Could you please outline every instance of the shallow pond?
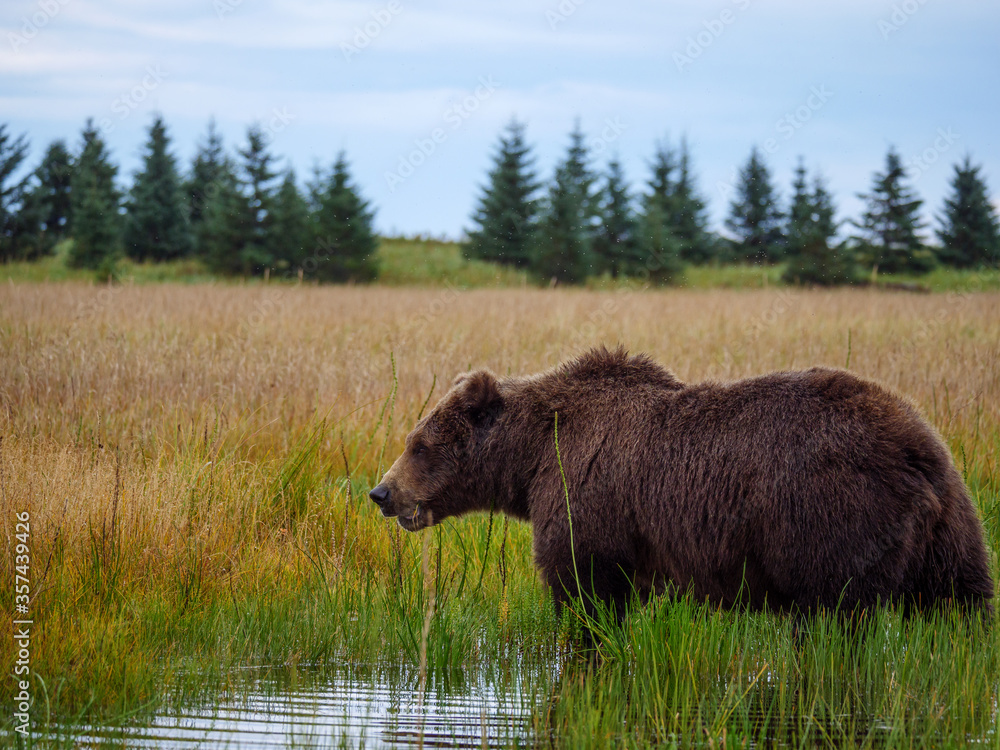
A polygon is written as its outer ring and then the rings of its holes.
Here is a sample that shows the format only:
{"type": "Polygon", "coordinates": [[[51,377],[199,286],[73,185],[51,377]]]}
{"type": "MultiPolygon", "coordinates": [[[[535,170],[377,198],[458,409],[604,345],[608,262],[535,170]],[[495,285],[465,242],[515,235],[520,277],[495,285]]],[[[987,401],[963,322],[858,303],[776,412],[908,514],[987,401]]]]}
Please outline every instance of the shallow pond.
{"type": "Polygon", "coordinates": [[[520,687],[497,677],[459,673],[430,680],[421,699],[419,674],[398,668],[346,667],[336,672],[298,668],[293,671],[262,668],[240,677],[240,686],[231,688],[232,697],[195,707],[160,713],[141,723],[119,726],[77,728],[69,732],[75,745],[181,749],[185,748],[442,747],[457,748],[508,747],[528,744],[535,699],[520,687]]]}

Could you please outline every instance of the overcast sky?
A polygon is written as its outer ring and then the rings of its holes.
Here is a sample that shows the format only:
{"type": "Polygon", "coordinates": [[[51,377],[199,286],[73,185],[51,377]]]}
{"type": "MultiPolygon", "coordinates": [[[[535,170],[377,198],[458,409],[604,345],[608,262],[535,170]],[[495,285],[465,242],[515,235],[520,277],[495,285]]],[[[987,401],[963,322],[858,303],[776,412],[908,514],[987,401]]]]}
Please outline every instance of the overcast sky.
{"type": "Polygon", "coordinates": [[[762,148],[784,199],[799,155],[829,180],[843,218],[859,214],[858,192],[866,191],[890,144],[900,150],[929,217],[938,212],[955,162],[968,153],[982,165],[995,202],[1000,188],[1000,143],[997,138],[1000,103],[1000,4],[993,0],[845,0],[818,3],[786,0],[720,0],[705,3],[590,0],[479,2],[432,1],[310,2],[303,0],[3,0],[0,4],[0,121],[30,136],[34,163],[51,140],[63,137],[77,150],[84,121],[92,116],[103,128],[124,182],[132,177],[153,111],[163,113],[185,169],[212,116],[232,150],[243,143],[247,125],[257,120],[272,132],[272,150],[304,180],[317,160],[326,166],[345,148],[362,193],[374,204],[379,231],[457,236],[466,228],[499,133],[513,115],[525,121],[541,178],[549,178],[577,116],[593,147],[595,168],[602,168],[610,154],[618,153],[636,190],[641,189],[657,139],[688,137],[701,192],[710,204],[714,227],[724,220],[734,175],[754,144],[762,148]]]}

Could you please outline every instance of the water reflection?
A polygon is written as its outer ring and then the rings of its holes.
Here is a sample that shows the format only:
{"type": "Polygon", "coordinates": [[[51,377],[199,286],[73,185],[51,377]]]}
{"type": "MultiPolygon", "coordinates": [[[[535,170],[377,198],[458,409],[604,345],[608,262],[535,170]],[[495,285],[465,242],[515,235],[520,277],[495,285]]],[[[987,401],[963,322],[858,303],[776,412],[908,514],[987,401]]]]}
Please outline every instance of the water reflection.
{"type": "Polygon", "coordinates": [[[492,678],[456,673],[435,676],[429,683],[421,702],[417,672],[397,667],[383,669],[367,667],[347,667],[335,673],[299,669],[294,672],[261,670],[265,675],[249,679],[230,697],[205,706],[159,714],[140,726],[88,728],[76,736],[77,743],[142,748],[200,748],[427,747],[470,748],[527,745],[533,700],[520,685],[507,683],[496,674],[492,678]]]}

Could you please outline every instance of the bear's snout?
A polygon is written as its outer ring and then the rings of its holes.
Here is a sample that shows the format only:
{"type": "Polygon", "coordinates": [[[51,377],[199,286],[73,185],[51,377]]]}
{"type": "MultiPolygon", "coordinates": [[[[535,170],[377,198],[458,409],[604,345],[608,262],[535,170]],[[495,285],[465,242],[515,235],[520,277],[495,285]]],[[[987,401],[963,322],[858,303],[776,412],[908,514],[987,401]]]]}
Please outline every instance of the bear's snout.
{"type": "Polygon", "coordinates": [[[394,515],[390,501],[390,489],[384,484],[379,484],[369,492],[369,496],[379,507],[383,515],[388,517],[394,515]]]}

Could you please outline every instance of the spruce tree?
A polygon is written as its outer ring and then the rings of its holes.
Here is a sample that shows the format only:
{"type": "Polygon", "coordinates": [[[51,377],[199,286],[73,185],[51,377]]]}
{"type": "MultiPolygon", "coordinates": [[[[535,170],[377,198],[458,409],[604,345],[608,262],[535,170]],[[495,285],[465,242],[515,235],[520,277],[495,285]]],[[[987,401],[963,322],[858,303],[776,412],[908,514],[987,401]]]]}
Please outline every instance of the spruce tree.
{"type": "Polygon", "coordinates": [[[746,164],[739,172],[736,198],[731,202],[726,227],[737,236],[734,249],[738,258],[756,263],[773,263],[782,260],[785,249],[785,240],[782,230],[782,214],[778,206],[777,194],[772,185],[769,171],[758,149],[754,147],[746,164]]]}
{"type": "Polygon", "coordinates": [[[595,190],[596,176],[590,168],[590,156],[585,141],[585,136],[581,129],[580,121],[576,120],[573,130],[570,134],[570,142],[564,164],[569,182],[578,196],[581,207],[581,219],[589,240],[596,228],[599,219],[598,200],[595,190]]]}
{"type": "Polygon", "coordinates": [[[479,203],[472,217],[475,228],[469,232],[464,248],[466,254],[471,257],[521,268],[530,266],[538,209],[535,195],[539,187],[533,168],[534,160],[524,138],[524,125],[513,119],[501,136],[488,177],[488,184],[483,188],[479,203]]]}
{"type": "Polygon", "coordinates": [[[198,252],[210,269],[217,273],[250,275],[254,269],[245,264],[241,250],[250,242],[251,218],[236,169],[230,160],[225,159],[212,184],[212,189],[206,192],[202,216],[197,228],[197,240],[198,252]]]}
{"type": "Polygon", "coordinates": [[[289,169],[285,173],[281,184],[274,198],[273,205],[271,231],[272,236],[271,245],[276,267],[296,273],[310,252],[311,233],[309,205],[299,190],[297,185],[294,171],[289,169]]]}
{"type": "Polygon", "coordinates": [[[373,229],[373,213],[352,182],[346,155],[341,151],[331,172],[316,195],[318,206],[314,214],[311,255],[302,261],[304,275],[323,281],[335,282],[352,281],[362,282],[374,280],[378,275],[377,238],[373,229]]]}
{"type": "Polygon", "coordinates": [[[931,269],[935,262],[933,254],[923,243],[918,233],[924,226],[919,215],[922,202],[905,182],[906,174],[899,155],[891,146],[887,153],[884,173],[875,173],[870,194],[858,194],[868,204],[860,222],[854,223],[862,232],[855,237],[861,259],[881,271],[891,273],[922,273],[931,269]]]}
{"type": "Polygon", "coordinates": [[[652,281],[659,283],[671,283],[682,270],[681,252],[682,244],[676,232],[675,221],[678,215],[676,199],[678,161],[676,153],[666,142],[658,145],[650,166],[652,174],[647,182],[647,190],[642,199],[642,214],[638,222],[640,252],[643,258],[642,267],[652,281]]]}
{"type": "Polygon", "coordinates": [[[244,267],[258,273],[274,264],[272,220],[271,214],[276,187],[273,183],[278,174],[273,168],[274,157],[267,149],[267,134],[258,124],[248,128],[246,147],[238,152],[243,159],[244,182],[248,225],[248,241],[240,251],[244,267]]]}
{"type": "Polygon", "coordinates": [[[598,270],[609,271],[613,278],[635,274],[641,268],[642,260],[637,221],[621,164],[615,157],[609,162],[605,184],[601,193],[599,206],[601,221],[594,238],[593,248],[598,270]]]}
{"type": "Polygon", "coordinates": [[[83,134],[82,148],[76,160],[71,182],[71,221],[69,231],[74,241],[68,259],[70,266],[99,270],[103,274],[112,270],[121,252],[121,218],[119,214],[120,195],[115,185],[116,167],[110,160],[109,152],[93,121],[88,119],[83,134]]]}
{"type": "Polygon", "coordinates": [[[124,239],[126,253],[135,260],[166,261],[189,255],[193,249],[193,241],[188,218],[188,209],[175,159],[169,152],[169,138],[161,116],[156,116],[148,131],[149,137],[145,149],[142,168],[136,173],[126,208],[124,239]]]}
{"type": "Polygon", "coordinates": [[[836,245],[831,244],[837,230],[834,207],[831,196],[823,180],[817,175],[810,189],[804,164],[800,161],[795,171],[792,199],[786,228],[787,244],[787,265],[782,278],[791,283],[826,285],[849,283],[856,278],[851,255],[843,243],[836,245]]]}
{"type": "Polygon", "coordinates": [[[670,144],[668,138],[657,142],[652,160],[649,164],[651,175],[647,182],[650,195],[656,195],[663,205],[673,196],[677,181],[677,174],[679,163],[677,151],[670,144]]]}
{"type": "Polygon", "coordinates": [[[675,282],[683,270],[683,263],[680,256],[681,244],[670,225],[669,214],[655,201],[647,199],[639,224],[639,239],[642,257],[640,275],[657,284],[667,284],[675,282]]]}
{"type": "Polygon", "coordinates": [[[531,270],[540,279],[560,283],[577,283],[583,281],[590,270],[590,240],[587,226],[582,222],[580,197],[564,163],[557,168],[555,177],[549,188],[544,204],[531,270]]]}
{"type": "Polygon", "coordinates": [[[1000,225],[995,208],[990,201],[987,185],[980,173],[981,167],[972,164],[971,158],[967,155],[962,163],[953,165],[955,172],[951,182],[952,194],[944,200],[944,212],[940,218],[941,228],[936,232],[941,243],[941,260],[950,265],[962,268],[984,267],[1000,263],[1000,225]]]}
{"type": "Polygon", "coordinates": [[[566,156],[557,167],[543,204],[531,269],[538,278],[564,283],[579,283],[595,270],[593,265],[592,244],[598,220],[596,199],[593,191],[594,177],[589,166],[589,156],[578,121],[571,134],[566,156]]]}
{"type": "Polygon", "coordinates": [[[306,191],[305,196],[310,214],[315,214],[319,209],[326,186],[327,178],[322,167],[317,160],[313,165],[311,172],[311,178],[305,183],[306,191]]]}
{"type": "Polygon", "coordinates": [[[274,265],[273,201],[276,188],[273,183],[278,173],[273,169],[274,156],[267,150],[267,134],[256,124],[247,129],[247,146],[237,152],[242,159],[238,175],[228,159],[223,158],[215,179],[204,193],[205,197],[204,212],[198,234],[204,246],[203,253],[210,268],[218,272],[245,275],[261,275],[274,265]]]}
{"type": "Polygon", "coordinates": [[[55,140],[47,149],[40,164],[34,172],[34,183],[27,200],[39,215],[38,225],[39,237],[37,242],[39,253],[47,253],[60,240],[66,236],[70,222],[71,206],[71,182],[74,169],[73,157],[62,140],[55,140]]]}
{"type": "Polygon", "coordinates": [[[25,134],[14,138],[8,133],[6,124],[0,123],[0,259],[4,260],[12,258],[17,254],[16,247],[21,242],[26,230],[24,223],[26,216],[19,217],[25,195],[26,178],[15,178],[20,166],[26,157],[29,146],[25,134]]]}
{"type": "Polygon", "coordinates": [[[184,184],[189,210],[189,221],[196,238],[200,233],[207,205],[214,192],[221,188],[220,182],[231,169],[225,152],[221,135],[218,131],[213,118],[209,123],[205,141],[200,144],[192,162],[190,175],[184,184]]]}
{"type": "Polygon", "coordinates": [[[28,260],[34,260],[52,252],[55,244],[65,236],[70,212],[70,184],[73,168],[72,157],[62,141],[55,141],[48,148],[41,162],[23,184],[22,195],[14,229],[13,257],[28,260]]]}
{"type": "Polygon", "coordinates": [[[666,142],[657,144],[650,166],[651,174],[646,184],[648,190],[643,199],[644,207],[655,206],[671,229],[670,220],[675,212],[673,203],[676,191],[678,163],[676,151],[666,142]]]}
{"type": "Polygon", "coordinates": [[[709,236],[707,228],[708,224],[707,207],[703,198],[699,195],[692,172],[690,154],[686,139],[682,137],[678,154],[677,179],[672,188],[672,196],[669,202],[671,214],[669,222],[679,243],[681,260],[691,263],[700,264],[713,259],[715,248],[709,236]]]}

